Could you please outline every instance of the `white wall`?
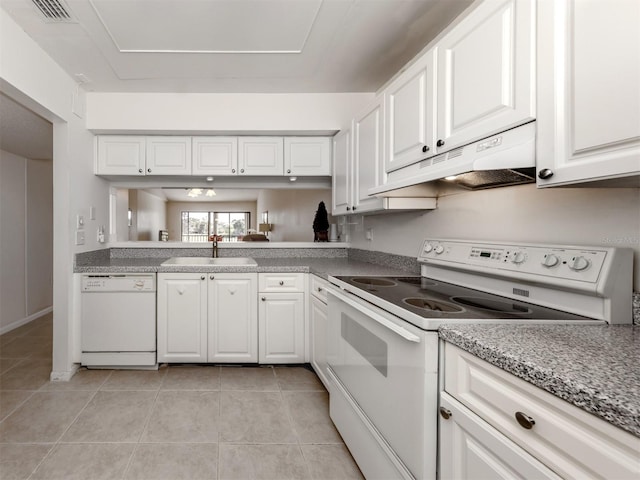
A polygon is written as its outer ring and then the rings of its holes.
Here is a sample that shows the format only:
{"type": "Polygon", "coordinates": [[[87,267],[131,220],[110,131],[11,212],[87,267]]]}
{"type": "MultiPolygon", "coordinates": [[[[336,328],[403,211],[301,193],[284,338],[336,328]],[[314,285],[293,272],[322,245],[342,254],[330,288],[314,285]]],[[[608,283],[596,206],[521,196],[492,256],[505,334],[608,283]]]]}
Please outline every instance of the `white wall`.
{"type": "Polygon", "coordinates": [[[364,217],[364,228],[360,231],[351,230],[351,243],[353,247],[412,256],[417,256],[422,240],[429,237],[438,238],[478,239],[505,241],[627,247],[635,250],[634,290],[640,290],[640,189],[594,188],[560,188],[536,189],[535,185],[524,185],[450,195],[439,199],[437,209],[426,213],[410,213],[364,217]],[[367,241],[363,233],[369,228],[373,228],[373,241],[367,241]]]}
{"type": "Polygon", "coordinates": [[[233,212],[249,212],[251,217],[250,221],[251,223],[250,228],[257,229],[256,201],[238,201],[236,202],[167,202],[166,206],[169,237],[170,241],[181,241],[181,215],[182,211],[201,211],[206,212],[210,211],[233,212]]]}
{"type": "Polygon", "coordinates": [[[300,94],[190,94],[164,93],[95,93],[87,93],[87,128],[95,132],[185,132],[227,132],[336,131],[348,125],[352,117],[374,98],[374,93],[300,94]]]}
{"type": "Polygon", "coordinates": [[[53,301],[53,292],[52,279],[53,273],[52,162],[48,161],[28,159],[0,150],[0,334],[17,327],[51,308],[53,301]]]}
{"type": "Polygon", "coordinates": [[[139,190],[131,189],[129,192],[129,206],[132,210],[132,218],[133,224],[130,229],[129,240],[136,241],[157,241],[159,236],[159,230],[167,230],[166,204],[167,200],[144,190],[139,190]]]}
{"type": "MultiPolygon", "coordinates": [[[[271,241],[314,241],[313,222],[320,201],[324,201],[328,213],[332,210],[330,189],[317,189],[285,190],[265,189],[260,192],[258,199],[258,215],[261,216],[262,212],[268,211],[268,222],[274,225],[273,230],[269,235],[271,241]]],[[[333,223],[331,215],[329,215],[329,222],[333,223]]]]}

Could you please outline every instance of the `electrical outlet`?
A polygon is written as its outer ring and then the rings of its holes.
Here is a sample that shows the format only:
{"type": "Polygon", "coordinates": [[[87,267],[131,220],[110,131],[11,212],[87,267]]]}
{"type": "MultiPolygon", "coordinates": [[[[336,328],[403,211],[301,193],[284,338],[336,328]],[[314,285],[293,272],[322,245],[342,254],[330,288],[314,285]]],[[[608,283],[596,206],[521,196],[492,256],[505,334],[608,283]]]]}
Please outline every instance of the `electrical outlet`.
{"type": "Polygon", "coordinates": [[[77,230],[75,236],[75,244],[78,245],[84,245],[85,243],[85,232],[82,230],[77,230]]]}

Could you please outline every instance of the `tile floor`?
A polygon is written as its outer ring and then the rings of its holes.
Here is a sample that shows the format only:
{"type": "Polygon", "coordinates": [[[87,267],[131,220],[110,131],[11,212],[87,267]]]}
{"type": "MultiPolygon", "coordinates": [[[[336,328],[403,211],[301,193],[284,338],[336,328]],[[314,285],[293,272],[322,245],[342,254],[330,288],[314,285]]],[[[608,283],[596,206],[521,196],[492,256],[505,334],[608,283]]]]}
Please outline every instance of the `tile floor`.
{"type": "Polygon", "coordinates": [[[135,371],[81,370],[68,382],[50,383],[52,322],[49,314],[0,337],[0,479],[93,480],[110,479],[270,479],[358,479],[362,476],[328,416],[328,394],[313,372],[301,367],[274,367],[165,366],[157,371],[135,371]]]}

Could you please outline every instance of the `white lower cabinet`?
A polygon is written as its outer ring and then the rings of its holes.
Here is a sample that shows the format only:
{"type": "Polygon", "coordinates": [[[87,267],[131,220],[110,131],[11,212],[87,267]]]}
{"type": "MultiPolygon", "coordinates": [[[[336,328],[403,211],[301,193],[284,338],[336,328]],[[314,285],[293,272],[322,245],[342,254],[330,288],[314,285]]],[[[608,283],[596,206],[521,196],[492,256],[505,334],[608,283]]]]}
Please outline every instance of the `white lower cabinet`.
{"type": "Polygon", "coordinates": [[[442,478],[551,478],[630,479],[640,478],[640,438],[597,417],[449,343],[444,344],[444,379],[445,389],[440,398],[440,461],[442,478]]]}
{"type": "Polygon", "coordinates": [[[310,361],[315,372],[327,389],[329,389],[329,383],[327,377],[327,334],[328,312],[326,290],[330,284],[327,281],[314,275],[310,275],[310,307],[309,311],[310,319],[310,333],[311,337],[310,342],[311,350],[310,361]]]}
{"type": "Polygon", "coordinates": [[[304,303],[305,290],[304,286],[305,274],[299,273],[288,274],[284,273],[265,273],[259,275],[260,292],[259,309],[259,363],[305,363],[305,318],[304,303]]]}
{"type": "Polygon", "coordinates": [[[257,324],[257,273],[217,273],[213,274],[197,273],[159,273],[157,298],[158,306],[157,329],[158,347],[158,362],[202,363],[207,362],[258,362],[257,350],[258,339],[257,324]]]}

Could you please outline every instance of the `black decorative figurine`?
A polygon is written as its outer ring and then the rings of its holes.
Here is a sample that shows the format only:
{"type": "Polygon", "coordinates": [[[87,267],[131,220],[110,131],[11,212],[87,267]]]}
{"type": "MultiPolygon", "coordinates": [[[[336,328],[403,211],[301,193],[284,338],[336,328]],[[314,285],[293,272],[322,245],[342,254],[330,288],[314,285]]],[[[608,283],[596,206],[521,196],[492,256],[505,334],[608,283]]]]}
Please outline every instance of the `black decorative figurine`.
{"type": "Polygon", "coordinates": [[[313,224],[314,236],[314,242],[328,242],[328,236],[329,224],[327,211],[325,205],[323,201],[321,201],[318,206],[314,220],[313,224]]]}

